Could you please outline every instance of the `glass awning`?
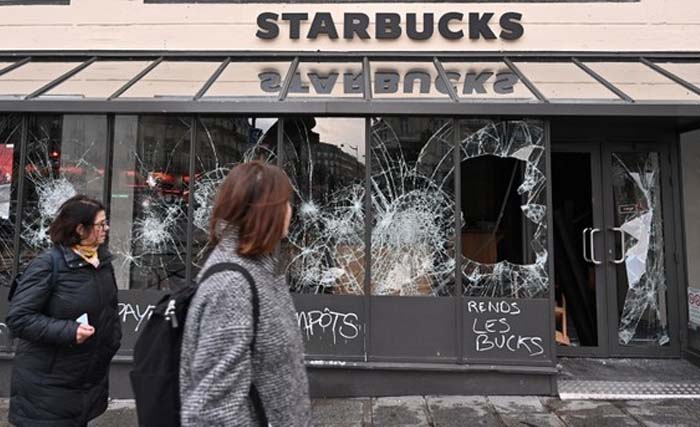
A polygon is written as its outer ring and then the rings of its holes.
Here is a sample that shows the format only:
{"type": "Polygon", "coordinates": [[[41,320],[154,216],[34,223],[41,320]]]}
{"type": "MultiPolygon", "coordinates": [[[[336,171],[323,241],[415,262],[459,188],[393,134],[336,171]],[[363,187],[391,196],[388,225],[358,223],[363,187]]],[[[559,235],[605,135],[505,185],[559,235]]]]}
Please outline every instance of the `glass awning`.
{"type": "Polygon", "coordinates": [[[683,115],[700,115],[700,56],[676,55],[672,57],[594,54],[572,56],[536,54],[513,57],[494,54],[451,54],[438,57],[429,55],[353,54],[275,54],[262,52],[233,55],[197,55],[171,54],[159,56],[138,53],[85,56],[73,54],[20,57],[0,53],[0,110],[11,110],[13,106],[24,110],[79,110],[87,105],[100,111],[182,111],[218,112],[242,110],[246,104],[258,110],[274,105],[275,112],[285,112],[283,105],[303,104],[319,108],[332,105],[347,113],[372,111],[366,104],[388,106],[399,112],[396,102],[407,102],[419,112],[423,103],[432,106],[424,112],[445,111],[445,105],[460,104],[463,111],[486,105],[490,113],[523,111],[535,114],[574,114],[579,110],[592,114],[591,104],[622,111],[625,106],[651,114],[651,107],[681,106],[683,115]]]}

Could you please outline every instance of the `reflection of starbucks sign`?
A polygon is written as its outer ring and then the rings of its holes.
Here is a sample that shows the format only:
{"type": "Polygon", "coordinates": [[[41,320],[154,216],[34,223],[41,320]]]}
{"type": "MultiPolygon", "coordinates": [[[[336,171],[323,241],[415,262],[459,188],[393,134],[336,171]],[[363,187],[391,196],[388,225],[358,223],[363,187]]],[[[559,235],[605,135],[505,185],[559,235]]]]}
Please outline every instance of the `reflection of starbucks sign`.
{"type": "Polygon", "coordinates": [[[377,13],[373,16],[374,30],[370,33],[370,16],[363,13],[344,13],[341,22],[337,23],[332,14],[327,12],[318,12],[311,16],[307,13],[281,13],[265,12],[258,15],[257,20],[258,29],[255,35],[261,39],[276,39],[280,34],[280,23],[289,27],[288,37],[291,39],[327,37],[333,39],[343,38],[348,39],[398,39],[404,34],[411,40],[428,40],[436,33],[446,40],[459,40],[466,37],[472,40],[484,39],[490,40],[499,38],[505,40],[517,40],[525,33],[521,22],[522,14],[514,12],[507,12],[497,17],[491,12],[475,13],[448,12],[444,14],[424,13],[420,16],[414,12],[403,15],[396,13],[377,13]],[[305,31],[302,36],[302,25],[305,31]]]}
{"type": "MultiPolygon", "coordinates": [[[[448,94],[447,88],[443,80],[439,77],[433,78],[430,73],[423,71],[410,71],[402,75],[395,71],[387,70],[381,70],[373,73],[374,81],[373,90],[375,94],[413,94],[418,93],[425,94],[430,93],[433,86],[436,91],[443,94],[448,94]]],[[[462,73],[451,71],[446,72],[448,78],[456,88],[457,92],[466,95],[493,94],[508,94],[513,93],[514,87],[519,81],[518,76],[509,71],[501,71],[481,70],[462,73]]],[[[363,93],[363,77],[361,72],[357,73],[347,72],[342,74],[333,72],[323,74],[317,73],[305,73],[303,81],[301,73],[296,72],[292,79],[289,88],[289,93],[309,93],[311,89],[317,94],[331,94],[336,87],[341,87],[344,94],[358,94],[363,93]]],[[[276,71],[259,73],[260,86],[261,90],[268,93],[280,92],[283,77],[276,71]]]]}

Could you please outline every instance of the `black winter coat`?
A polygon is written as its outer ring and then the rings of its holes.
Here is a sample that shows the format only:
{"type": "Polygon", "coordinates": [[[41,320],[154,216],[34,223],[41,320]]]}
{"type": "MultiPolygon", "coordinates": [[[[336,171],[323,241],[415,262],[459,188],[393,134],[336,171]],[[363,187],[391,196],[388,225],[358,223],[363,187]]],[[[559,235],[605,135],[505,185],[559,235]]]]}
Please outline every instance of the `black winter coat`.
{"type": "Polygon", "coordinates": [[[106,249],[99,248],[100,266],[95,268],[70,249],[59,246],[60,254],[55,284],[51,285],[52,265],[51,251],[46,251],[32,260],[19,280],[16,292],[10,303],[6,325],[19,340],[12,373],[9,421],[19,427],[65,427],[81,426],[104,412],[107,408],[109,363],[120,346],[121,330],[118,313],[117,288],[110,255],[106,249]],[[95,334],[82,344],[76,344],[77,318],[87,312],[89,324],[95,328],[95,334]]]}

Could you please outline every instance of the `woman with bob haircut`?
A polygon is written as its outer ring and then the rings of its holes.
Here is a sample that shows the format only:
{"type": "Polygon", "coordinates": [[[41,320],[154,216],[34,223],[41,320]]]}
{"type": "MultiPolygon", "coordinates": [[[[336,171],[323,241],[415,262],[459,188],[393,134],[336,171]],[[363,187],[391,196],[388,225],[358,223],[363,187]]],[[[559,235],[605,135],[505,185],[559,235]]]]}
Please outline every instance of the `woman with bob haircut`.
{"type": "Polygon", "coordinates": [[[212,213],[209,240],[214,247],[203,268],[202,273],[216,264],[237,263],[249,273],[257,290],[259,307],[258,322],[255,328],[253,289],[242,272],[227,270],[214,273],[202,280],[188,308],[181,351],[180,374],[181,418],[182,426],[243,426],[266,425],[265,420],[272,426],[306,426],[310,424],[310,406],[307,380],[303,357],[304,348],[292,300],[284,276],[275,274],[276,259],[272,256],[280,241],[287,235],[292,212],[290,201],[292,188],[288,177],[280,168],[257,161],[238,165],[232,169],[218,190],[212,213]]]}
{"type": "Polygon", "coordinates": [[[117,287],[109,253],[103,245],[109,226],[101,202],[79,194],[63,203],[49,228],[49,233],[53,246],[32,260],[18,280],[10,301],[7,324],[14,336],[19,338],[11,381],[9,421],[18,427],[31,426],[79,427],[106,411],[108,400],[108,375],[110,361],[120,346],[121,326],[118,315],[117,287]]]}

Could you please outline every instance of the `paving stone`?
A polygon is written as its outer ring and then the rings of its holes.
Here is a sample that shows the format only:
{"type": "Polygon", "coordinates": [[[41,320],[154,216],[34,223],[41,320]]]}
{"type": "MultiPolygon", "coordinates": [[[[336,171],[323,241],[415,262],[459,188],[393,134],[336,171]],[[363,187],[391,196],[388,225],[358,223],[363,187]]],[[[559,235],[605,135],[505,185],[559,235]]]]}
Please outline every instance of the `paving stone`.
{"type": "Polygon", "coordinates": [[[482,396],[427,396],[428,405],[432,421],[436,427],[488,426],[489,427],[502,426],[503,424],[494,413],[494,409],[486,397],[482,396]]]}
{"type": "Polygon", "coordinates": [[[574,427],[638,427],[641,425],[632,418],[624,415],[620,416],[606,415],[597,416],[569,415],[561,415],[560,417],[567,426],[574,427]]]}
{"type": "Polygon", "coordinates": [[[647,426],[653,427],[670,426],[697,426],[698,422],[696,412],[692,412],[687,409],[677,401],[655,400],[642,400],[638,401],[617,402],[617,404],[626,412],[647,426]]]}
{"type": "Polygon", "coordinates": [[[548,413],[547,409],[542,403],[537,396],[488,396],[488,399],[494,407],[497,413],[502,414],[543,413],[548,413]]]}
{"type": "Polygon", "coordinates": [[[429,426],[426,410],[426,400],[421,396],[407,396],[405,397],[390,397],[373,399],[372,408],[374,426],[429,426]]]}
{"type": "Polygon", "coordinates": [[[574,400],[568,400],[564,401],[560,400],[556,400],[549,402],[549,407],[558,415],[594,416],[624,416],[625,414],[618,408],[611,403],[606,401],[574,400]]]}
{"type": "Polygon", "coordinates": [[[89,427],[138,427],[138,423],[135,411],[135,409],[122,408],[120,409],[110,409],[102,415],[89,423],[89,427]]]}
{"type": "Polygon", "coordinates": [[[502,415],[501,418],[507,427],[565,427],[565,425],[555,414],[525,414],[521,415],[502,415]]]}
{"type": "Polygon", "coordinates": [[[111,400],[107,410],[105,413],[89,423],[89,427],[138,427],[138,422],[136,414],[135,404],[133,400],[111,400]]]}
{"type": "Polygon", "coordinates": [[[700,414],[700,399],[667,399],[662,401],[662,404],[666,405],[670,405],[684,408],[692,414],[700,414]]]}
{"type": "Polygon", "coordinates": [[[312,400],[312,425],[317,426],[348,427],[357,427],[371,425],[371,400],[368,398],[361,399],[316,399],[312,400]]]}
{"type": "Polygon", "coordinates": [[[627,415],[620,409],[611,403],[606,401],[590,401],[572,400],[570,401],[557,401],[551,402],[551,407],[558,416],[563,420],[566,425],[574,427],[585,426],[605,427],[610,426],[640,426],[634,419],[627,415]]]}

